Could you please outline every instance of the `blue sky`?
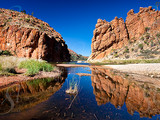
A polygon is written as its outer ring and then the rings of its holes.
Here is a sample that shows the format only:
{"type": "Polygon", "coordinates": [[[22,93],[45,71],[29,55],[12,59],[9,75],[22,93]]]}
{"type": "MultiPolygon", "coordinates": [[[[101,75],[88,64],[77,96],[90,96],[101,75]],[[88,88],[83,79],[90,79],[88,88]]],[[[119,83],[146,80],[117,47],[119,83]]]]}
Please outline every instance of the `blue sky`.
{"type": "Polygon", "coordinates": [[[26,12],[30,14],[34,11],[34,16],[50,24],[50,26],[54,28],[56,31],[60,33],[66,42],[69,48],[80,54],[87,56],[91,55],[91,40],[93,36],[93,30],[95,29],[95,25],[98,19],[100,18],[109,21],[113,20],[116,16],[120,18],[126,19],[127,13],[130,9],[134,9],[135,13],[139,11],[139,7],[146,7],[151,6],[155,7],[155,3],[160,1],[160,0],[0,0],[0,8],[4,8],[9,9],[11,8],[17,10],[22,9],[26,10],[26,12]],[[18,6],[19,8],[16,7],[18,6]]]}

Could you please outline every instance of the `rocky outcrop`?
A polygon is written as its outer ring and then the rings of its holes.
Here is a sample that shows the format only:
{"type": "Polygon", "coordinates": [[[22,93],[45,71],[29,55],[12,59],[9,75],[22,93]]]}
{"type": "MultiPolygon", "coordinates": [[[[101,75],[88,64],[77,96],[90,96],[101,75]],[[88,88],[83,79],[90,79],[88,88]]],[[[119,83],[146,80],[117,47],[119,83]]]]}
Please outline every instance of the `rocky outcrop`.
{"type": "Polygon", "coordinates": [[[4,9],[0,9],[0,49],[3,50],[7,50],[9,51],[14,55],[18,57],[24,57],[37,59],[41,59],[49,61],[69,61],[70,59],[70,55],[66,44],[61,35],[48,25],[47,23],[40,20],[30,15],[25,14],[25,13],[14,11],[4,9]]]}
{"type": "Polygon", "coordinates": [[[69,48],[69,53],[71,56],[70,57],[71,61],[85,60],[89,59],[88,58],[87,56],[82,56],[81,54],[77,54],[77,53],[70,49],[69,48]]]}
{"type": "Polygon", "coordinates": [[[97,103],[99,105],[105,104],[110,102],[112,104],[117,108],[121,108],[125,103],[128,112],[129,112],[132,116],[135,111],[139,113],[140,115],[140,117],[147,117],[151,118],[152,116],[160,114],[160,92],[151,85],[146,83],[136,82],[135,81],[135,80],[130,79],[121,73],[120,74],[116,73],[115,72],[108,69],[98,68],[91,68],[92,72],[91,81],[92,79],[93,92],[94,92],[97,103]]]}
{"type": "Polygon", "coordinates": [[[127,13],[127,17],[125,23],[124,20],[121,18],[114,17],[116,18],[110,22],[108,22],[105,20],[98,19],[94,32],[93,31],[92,46],[91,44],[92,53],[89,58],[88,60],[91,61],[102,60],[108,57],[109,54],[115,50],[118,49],[122,48],[128,45],[129,42],[133,42],[138,41],[141,36],[145,33],[147,32],[152,36],[156,37],[157,34],[160,34],[160,11],[156,11],[151,7],[147,7],[149,8],[140,8],[140,10],[139,12],[135,14],[134,11],[135,10],[131,10],[127,13]]]}

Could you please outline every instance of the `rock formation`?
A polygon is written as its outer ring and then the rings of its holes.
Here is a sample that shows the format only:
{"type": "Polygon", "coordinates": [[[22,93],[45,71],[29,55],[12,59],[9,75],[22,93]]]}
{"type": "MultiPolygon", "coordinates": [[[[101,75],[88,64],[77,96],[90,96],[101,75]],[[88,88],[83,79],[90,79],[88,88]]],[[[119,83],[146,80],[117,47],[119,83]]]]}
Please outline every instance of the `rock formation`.
{"type": "MultiPolygon", "coordinates": [[[[100,61],[106,59],[104,58],[109,59],[109,56],[111,52],[115,52],[115,50],[123,48],[132,42],[133,44],[135,41],[139,41],[140,37],[141,37],[145,34],[146,34],[150,35],[145,39],[147,39],[149,43],[150,41],[159,43],[160,33],[160,11],[154,11],[156,10],[151,8],[153,7],[143,8],[141,7],[139,12],[135,14],[133,9],[131,10],[127,13],[127,17],[125,23],[124,20],[121,18],[114,17],[116,18],[110,22],[108,22],[105,20],[98,19],[94,32],[93,31],[92,46],[91,44],[92,53],[89,58],[88,60],[92,62],[96,61],[100,61]]],[[[138,56],[136,55],[133,57],[135,58],[138,56]]],[[[118,53],[123,50],[119,50],[118,53]]],[[[115,56],[117,56],[116,53],[115,56]]],[[[144,38],[143,41],[144,43],[144,38]]]]}
{"type": "Polygon", "coordinates": [[[117,108],[120,106],[121,107],[125,104],[127,108],[127,110],[132,116],[135,111],[137,111],[140,115],[140,117],[147,117],[151,118],[152,116],[160,114],[160,92],[152,86],[149,86],[151,85],[145,83],[141,84],[140,82],[135,82],[135,80],[124,78],[127,76],[120,74],[120,75],[109,70],[110,69],[96,68],[91,68],[92,72],[92,76],[91,77],[93,89],[98,106],[99,105],[105,104],[110,102],[112,104],[117,108]]]}
{"type": "Polygon", "coordinates": [[[87,56],[82,56],[81,54],[77,54],[77,53],[70,49],[67,50],[69,50],[69,54],[72,55],[70,57],[71,61],[85,60],[89,59],[88,58],[87,56]]]}
{"type": "Polygon", "coordinates": [[[7,50],[11,52],[14,55],[18,57],[24,57],[37,59],[41,59],[49,61],[69,61],[70,59],[70,55],[66,44],[61,35],[48,25],[48,23],[42,21],[30,15],[28,15],[24,13],[5,9],[0,9],[0,49],[3,50],[7,50]]]}

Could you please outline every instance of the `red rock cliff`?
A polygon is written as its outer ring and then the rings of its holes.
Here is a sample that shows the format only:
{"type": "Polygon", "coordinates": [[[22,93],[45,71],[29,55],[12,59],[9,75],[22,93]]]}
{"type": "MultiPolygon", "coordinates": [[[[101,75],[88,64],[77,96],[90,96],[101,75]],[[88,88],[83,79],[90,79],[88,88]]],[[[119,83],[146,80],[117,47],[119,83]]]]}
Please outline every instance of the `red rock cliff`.
{"type": "Polygon", "coordinates": [[[69,61],[70,57],[68,49],[66,44],[61,35],[48,25],[48,23],[42,21],[30,15],[25,14],[21,12],[13,11],[5,9],[0,9],[0,49],[2,50],[6,50],[10,51],[13,55],[20,57],[24,57],[37,59],[41,59],[49,61],[69,61]]]}
{"type": "Polygon", "coordinates": [[[151,7],[147,7],[149,8],[140,8],[140,10],[139,12],[135,14],[133,10],[131,10],[127,13],[127,17],[125,23],[124,20],[121,18],[114,17],[116,18],[110,22],[108,22],[105,20],[98,19],[94,32],[93,31],[92,46],[91,44],[92,53],[89,58],[88,60],[91,61],[102,60],[110,54],[112,50],[115,50],[123,47],[127,45],[129,41],[134,41],[139,40],[140,37],[146,32],[146,28],[149,28],[150,30],[150,34],[154,36],[156,36],[156,34],[160,32],[160,11],[156,11],[151,7]]]}

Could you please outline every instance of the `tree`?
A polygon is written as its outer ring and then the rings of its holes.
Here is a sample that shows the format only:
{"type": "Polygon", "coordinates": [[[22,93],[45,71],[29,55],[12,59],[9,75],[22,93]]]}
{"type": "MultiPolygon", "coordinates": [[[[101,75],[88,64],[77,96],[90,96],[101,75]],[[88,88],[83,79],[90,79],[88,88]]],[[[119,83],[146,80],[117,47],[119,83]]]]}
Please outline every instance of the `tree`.
{"type": "Polygon", "coordinates": [[[22,13],[26,14],[26,11],[25,10],[21,10],[22,13]]]}
{"type": "Polygon", "coordinates": [[[157,11],[160,4],[160,2],[156,2],[157,9],[157,11]]]}
{"type": "Polygon", "coordinates": [[[31,14],[33,17],[34,13],[34,12],[32,12],[31,14]]]}

